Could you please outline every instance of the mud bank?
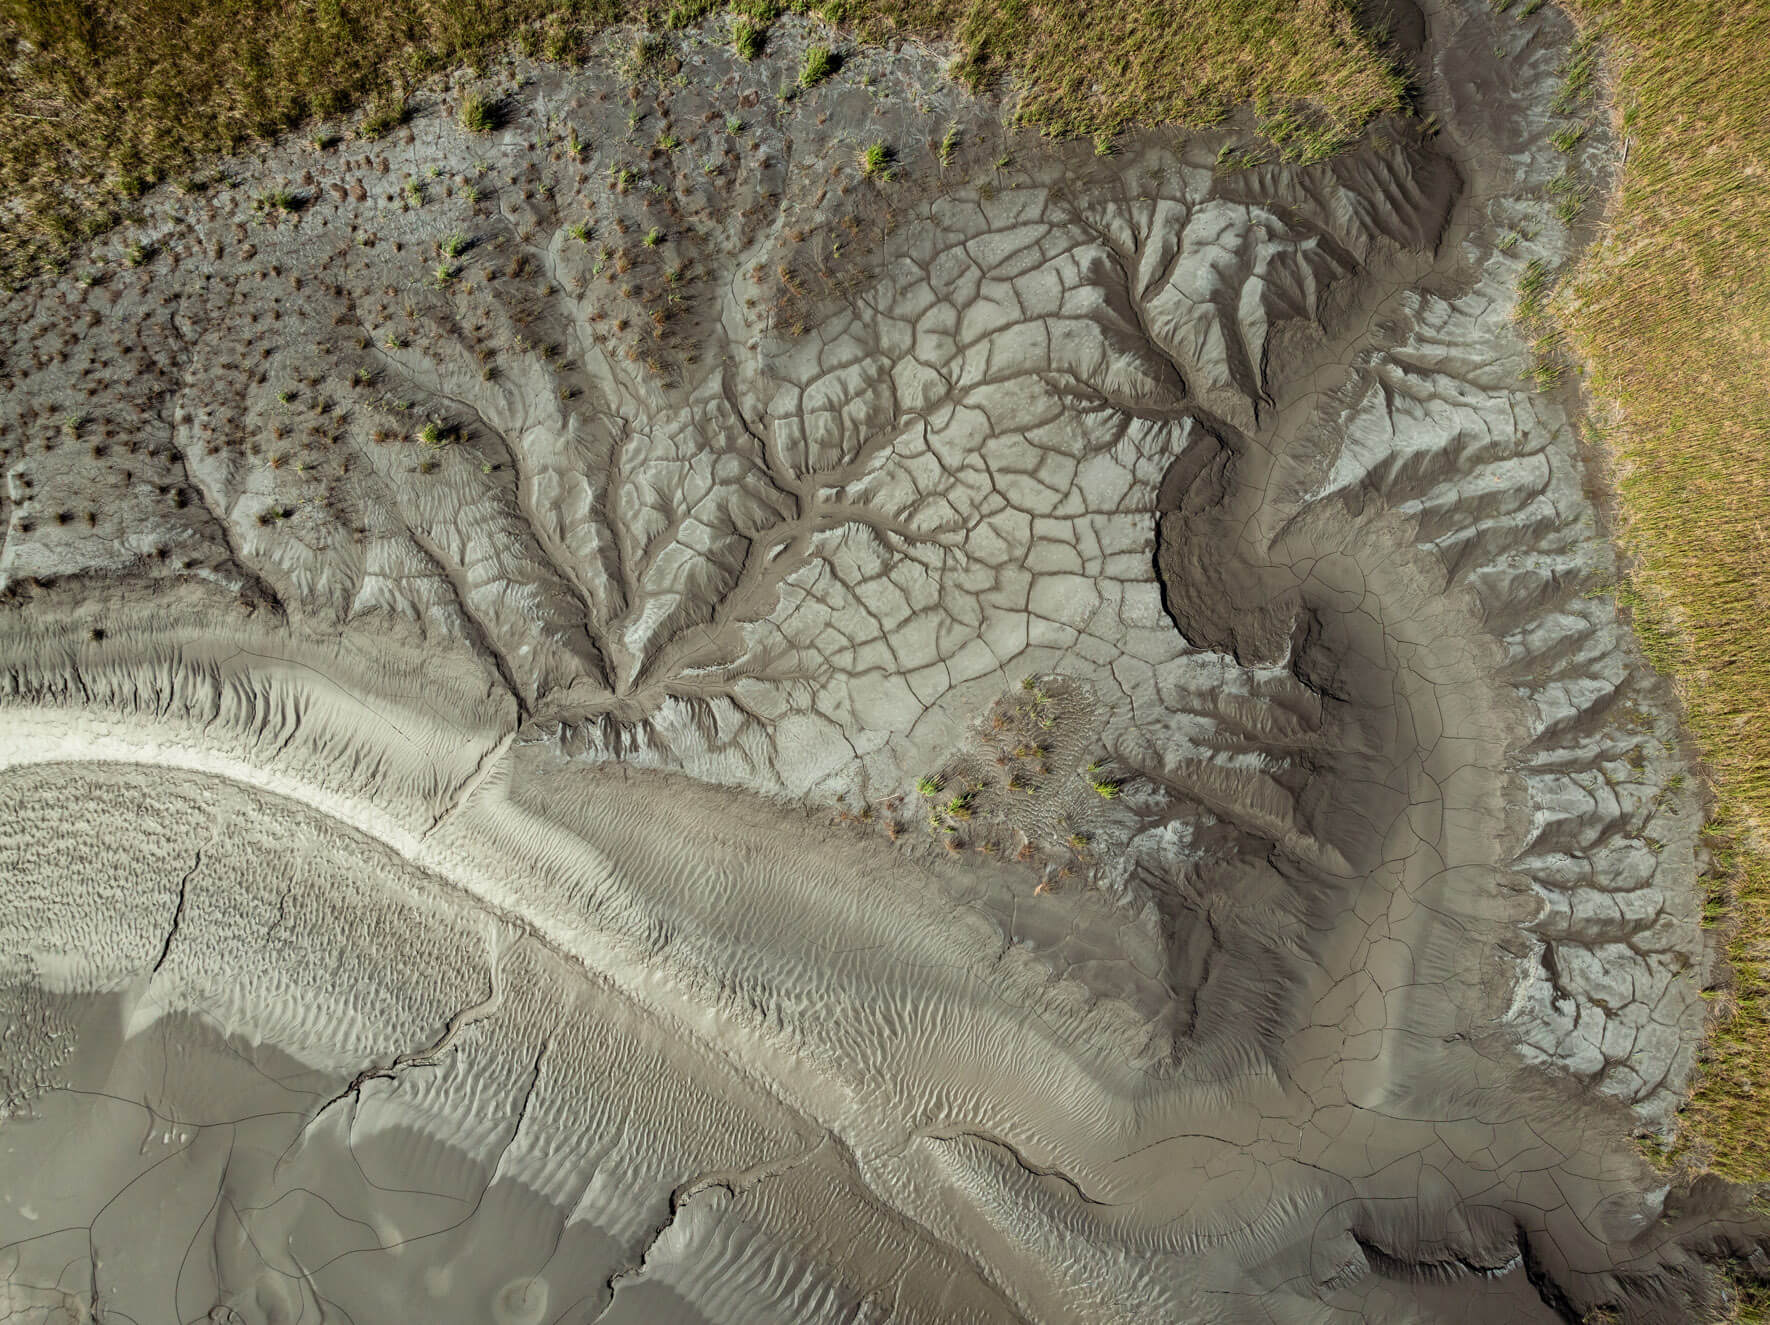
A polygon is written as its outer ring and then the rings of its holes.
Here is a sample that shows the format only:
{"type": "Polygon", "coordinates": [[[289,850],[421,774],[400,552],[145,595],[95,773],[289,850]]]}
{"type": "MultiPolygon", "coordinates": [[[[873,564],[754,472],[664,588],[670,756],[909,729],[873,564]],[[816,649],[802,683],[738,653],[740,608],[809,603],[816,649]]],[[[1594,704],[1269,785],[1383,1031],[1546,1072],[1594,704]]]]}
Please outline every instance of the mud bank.
{"type": "Polygon", "coordinates": [[[431,1319],[1245,1321],[1691,1319],[1720,1300],[1715,1258],[1749,1252],[1765,1229],[1732,1192],[1667,1190],[1630,1138],[1671,1125],[1703,1018],[1697,820],[1665,701],[1599,589],[1614,578],[1563,395],[1535,391],[1510,311],[1525,266],[1571,255],[1545,191],[1563,164],[1546,140],[1565,22],[1447,4],[1396,24],[1435,127],[1394,121],[1331,163],[1225,168],[1235,135],[1144,135],[1111,158],[1008,134],[924,53],[852,54],[830,85],[778,96],[808,34],[785,26],[754,65],[691,33],[638,68],[518,69],[491,137],[466,134],[439,101],[392,139],[229,162],[193,194],[156,193],[114,256],[12,298],[6,318],[0,632],[0,952],[10,1006],[0,1158],[0,1255],[15,1310],[153,1320],[431,1319]],[[863,166],[871,142],[891,147],[890,179],[863,166]]]}

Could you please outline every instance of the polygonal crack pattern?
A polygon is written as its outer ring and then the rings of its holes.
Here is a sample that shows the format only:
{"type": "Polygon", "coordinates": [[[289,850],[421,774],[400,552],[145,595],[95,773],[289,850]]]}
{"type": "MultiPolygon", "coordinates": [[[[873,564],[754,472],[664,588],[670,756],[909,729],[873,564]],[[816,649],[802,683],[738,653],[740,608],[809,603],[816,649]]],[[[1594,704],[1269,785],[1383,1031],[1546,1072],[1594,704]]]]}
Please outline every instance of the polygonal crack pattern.
{"type": "Polygon", "coordinates": [[[1144,136],[1110,159],[1006,134],[917,53],[853,54],[830,86],[775,95],[815,30],[784,21],[754,64],[692,36],[574,72],[527,67],[492,139],[423,104],[394,139],[229,162],[195,193],[155,192],[114,269],[71,273],[9,297],[0,424],[4,466],[6,976],[25,1039],[3,1062],[8,1110],[40,1115],[50,1161],[0,1153],[0,1170],[67,1190],[45,1232],[26,1201],[0,1227],[17,1308],[237,1320],[391,1312],[407,1293],[468,1319],[1268,1319],[1441,1318],[1700,1309],[1716,1291],[1704,1263],[1761,1233],[1724,1192],[1664,1198],[1625,1133],[1668,1125],[1703,1017],[1694,820],[1665,697],[1620,630],[1565,399],[1532,392],[1508,309],[1524,263],[1566,259],[1566,233],[1516,234],[1559,164],[1514,128],[1546,122],[1563,21],[1545,14],[1504,63],[1485,6],[1429,9],[1420,79],[1445,128],[1387,124],[1326,165],[1222,170],[1211,141],[1144,136]],[[168,1192],[185,1252],[127,1251],[130,1201],[168,1192]],[[89,1128],[147,1136],[133,1154],[67,1149],[89,1128]],[[176,1051],[228,1098],[216,1104],[157,1070],[176,1051]],[[898,175],[869,179],[854,134],[895,144],[898,175]],[[142,827],[121,864],[83,813],[142,827]]]}

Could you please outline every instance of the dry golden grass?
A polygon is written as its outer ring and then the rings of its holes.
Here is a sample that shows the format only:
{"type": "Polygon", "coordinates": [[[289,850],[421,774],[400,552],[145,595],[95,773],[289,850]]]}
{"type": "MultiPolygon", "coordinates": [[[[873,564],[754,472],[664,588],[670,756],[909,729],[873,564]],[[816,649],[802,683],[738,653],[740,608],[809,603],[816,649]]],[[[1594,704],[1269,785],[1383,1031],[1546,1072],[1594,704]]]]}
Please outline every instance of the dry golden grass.
{"type": "Polygon", "coordinates": [[[1638,630],[1674,677],[1719,797],[1714,831],[1723,878],[1711,912],[1728,933],[1736,987],[1722,996],[1678,1149],[1731,1177],[1770,1177],[1770,699],[1770,269],[1770,7],[1759,4],[1707,5],[1680,0],[1576,0],[1576,14],[1612,55],[1619,126],[1628,144],[1621,185],[1599,239],[1552,310],[1587,365],[1589,386],[1615,468],[1638,630]]]}
{"type": "Polygon", "coordinates": [[[858,23],[862,33],[896,28],[924,35],[953,35],[962,49],[954,71],[972,80],[1007,71],[1022,84],[1021,112],[1030,120],[1068,137],[1113,132],[1131,122],[1208,123],[1241,102],[1311,102],[1329,130],[1345,136],[1377,113],[1398,106],[1403,85],[1338,0],[1121,0],[1085,5],[1039,0],[889,0],[864,6],[871,12],[858,23]]]}
{"type": "MultiPolygon", "coordinates": [[[[202,157],[276,135],[306,120],[365,106],[370,129],[392,125],[407,91],[433,72],[482,60],[509,42],[524,53],[569,61],[587,53],[592,36],[620,21],[680,27],[725,15],[708,0],[278,0],[0,0],[0,278],[13,280],[111,225],[143,188],[189,171],[202,157]]],[[[1205,123],[1242,101],[1263,101],[1305,146],[1337,140],[1400,100],[1401,81],[1357,29],[1343,0],[1114,0],[1090,5],[1024,0],[733,0],[732,15],[756,27],[793,8],[840,23],[851,40],[907,35],[958,41],[955,73],[974,83],[1012,74],[1025,118],[1065,135],[1111,132],[1131,120],[1205,123]]]]}

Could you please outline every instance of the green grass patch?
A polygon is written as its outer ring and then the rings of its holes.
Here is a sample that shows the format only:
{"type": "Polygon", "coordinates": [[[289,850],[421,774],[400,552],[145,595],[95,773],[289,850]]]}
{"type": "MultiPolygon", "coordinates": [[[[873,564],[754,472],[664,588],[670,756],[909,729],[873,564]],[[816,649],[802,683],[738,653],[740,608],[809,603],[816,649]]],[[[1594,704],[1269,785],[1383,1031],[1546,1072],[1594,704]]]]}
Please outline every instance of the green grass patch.
{"type": "Polygon", "coordinates": [[[1556,131],[1551,137],[1551,143],[1559,152],[1570,153],[1586,136],[1585,126],[1577,124],[1569,124],[1556,131]]]}
{"type": "Polygon", "coordinates": [[[798,79],[800,86],[810,88],[822,83],[832,76],[839,66],[840,58],[826,46],[812,45],[805,51],[798,79]]]}
{"type": "Polygon", "coordinates": [[[859,162],[861,173],[868,178],[882,181],[887,180],[892,176],[894,155],[891,149],[882,141],[875,141],[864,148],[860,153],[859,162]]]}
{"type": "Polygon", "coordinates": [[[748,18],[739,17],[732,26],[732,43],[734,51],[739,57],[747,61],[752,61],[760,57],[764,51],[766,39],[766,24],[748,18]]]}
{"type": "Polygon", "coordinates": [[[1533,258],[1527,263],[1519,281],[1517,300],[1514,307],[1514,317],[1521,322],[1528,322],[1541,317],[1545,310],[1552,279],[1550,268],[1543,260],[1533,258]]]}

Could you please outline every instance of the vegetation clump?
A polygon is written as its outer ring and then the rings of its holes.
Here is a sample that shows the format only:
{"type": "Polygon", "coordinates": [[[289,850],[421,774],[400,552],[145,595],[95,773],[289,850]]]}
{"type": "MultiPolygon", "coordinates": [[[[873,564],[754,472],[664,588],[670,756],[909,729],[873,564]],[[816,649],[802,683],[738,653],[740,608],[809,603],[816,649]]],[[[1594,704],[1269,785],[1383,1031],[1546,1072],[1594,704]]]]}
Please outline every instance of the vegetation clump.
{"type": "Polygon", "coordinates": [[[868,178],[882,181],[890,179],[894,172],[892,151],[883,141],[875,141],[864,148],[860,155],[860,168],[863,175],[868,178]]]}
{"type": "Polygon", "coordinates": [[[403,98],[384,97],[371,102],[368,109],[356,126],[356,134],[362,140],[373,140],[380,137],[403,124],[408,116],[408,108],[403,98]]]}
{"type": "Polygon", "coordinates": [[[766,39],[766,27],[750,19],[740,17],[734,22],[732,32],[732,42],[735,53],[741,58],[747,61],[752,61],[760,57],[764,50],[766,39]]]}
{"type": "Polygon", "coordinates": [[[956,123],[949,123],[937,149],[938,160],[943,167],[950,164],[961,140],[961,135],[959,127],[956,123]]]}
{"type": "Polygon", "coordinates": [[[497,115],[495,104],[481,93],[471,91],[463,98],[459,112],[459,124],[467,132],[479,134],[490,133],[497,125],[497,115]]]}
{"type": "Polygon", "coordinates": [[[822,83],[832,76],[838,65],[838,58],[827,46],[811,45],[805,52],[798,80],[801,87],[810,88],[822,83]]]}
{"type": "Polygon", "coordinates": [[[278,188],[260,193],[254,200],[253,208],[255,212],[261,215],[276,213],[293,213],[297,208],[297,201],[294,195],[287,190],[278,188]]]}
{"type": "Polygon", "coordinates": [[[1533,258],[1527,264],[1519,280],[1517,300],[1514,306],[1514,317],[1520,321],[1528,321],[1540,317],[1545,310],[1551,275],[1547,264],[1540,259],[1533,258]]]}

